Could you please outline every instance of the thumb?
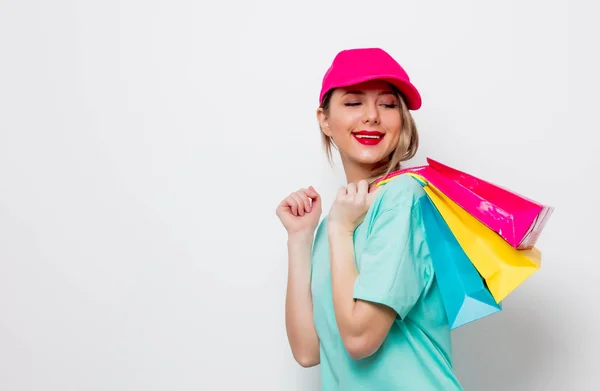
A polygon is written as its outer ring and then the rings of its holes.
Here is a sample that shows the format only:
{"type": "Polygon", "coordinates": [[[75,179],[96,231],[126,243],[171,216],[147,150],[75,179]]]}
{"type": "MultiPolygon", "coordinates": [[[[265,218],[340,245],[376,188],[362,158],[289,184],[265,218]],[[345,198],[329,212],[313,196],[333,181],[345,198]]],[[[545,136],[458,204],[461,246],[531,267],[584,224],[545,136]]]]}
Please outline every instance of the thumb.
{"type": "Polygon", "coordinates": [[[309,190],[308,195],[311,197],[313,206],[320,207],[321,203],[321,198],[319,194],[314,188],[315,187],[311,186],[307,189],[309,190]]]}
{"type": "Polygon", "coordinates": [[[318,193],[313,186],[309,186],[307,194],[308,195],[312,198],[319,198],[319,194],[318,193]]]}

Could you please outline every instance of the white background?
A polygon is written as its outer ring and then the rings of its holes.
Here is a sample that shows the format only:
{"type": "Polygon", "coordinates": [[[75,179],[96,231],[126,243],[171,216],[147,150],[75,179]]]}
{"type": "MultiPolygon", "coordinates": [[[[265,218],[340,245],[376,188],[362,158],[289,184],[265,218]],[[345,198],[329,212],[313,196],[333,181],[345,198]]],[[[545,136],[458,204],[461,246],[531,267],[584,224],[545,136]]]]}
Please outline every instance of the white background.
{"type": "Polygon", "coordinates": [[[424,108],[414,113],[422,139],[419,154],[409,165],[422,164],[426,155],[557,207],[538,244],[543,253],[543,268],[505,300],[503,312],[454,331],[455,364],[465,390],[595,390],[600,380],[599,335],[598,195],[593,178],[598,178],[598,92],[600,88],[597,14],[582,1],[474,1],[245,1],[229,2],[112,0],[98,1],[0,0],[0,389],[4,391],[36,390],[317,390],[320,368],[303,369],[292,360],[285,333],[286,235],[274,213],[277,203],[291,191],[313,184],[322,194],[326,212],[344,179],[340,164],[330,169],[321,147],[315,113],[321,78],[336,52],[345,48],[381,46],[405,67],[424,96],[424,108]]]}

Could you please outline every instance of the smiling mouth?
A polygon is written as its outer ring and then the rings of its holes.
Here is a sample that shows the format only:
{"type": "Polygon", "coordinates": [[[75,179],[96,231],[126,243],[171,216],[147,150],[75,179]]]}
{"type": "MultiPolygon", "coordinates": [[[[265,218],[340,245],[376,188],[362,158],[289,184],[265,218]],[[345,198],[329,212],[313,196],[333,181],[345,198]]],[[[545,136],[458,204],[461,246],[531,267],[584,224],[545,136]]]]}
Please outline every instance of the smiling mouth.
{"type": "Polygon", "coordinates": [[[353,137],[360,143],[364,145],[376,145],[383,139],[384,135],[383,133],[376,131],[368,131],[364,130],[357,132],[353,133],[353,137]]]}

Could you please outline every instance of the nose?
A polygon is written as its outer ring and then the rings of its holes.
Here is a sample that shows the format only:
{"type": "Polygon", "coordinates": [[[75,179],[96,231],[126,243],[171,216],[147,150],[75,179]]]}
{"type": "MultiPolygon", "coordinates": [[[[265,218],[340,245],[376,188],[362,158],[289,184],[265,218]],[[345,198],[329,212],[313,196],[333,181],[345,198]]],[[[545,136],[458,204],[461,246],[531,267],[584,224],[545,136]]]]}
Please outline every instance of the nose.
{"type": "Polygon", "coordinates": [[[376,102],[371,102],[369,103],[364,105],[363,122],[364,123],[375,124],[379,124],[380,119],[379,114],[379,112],[377,107],[376,102]]]}

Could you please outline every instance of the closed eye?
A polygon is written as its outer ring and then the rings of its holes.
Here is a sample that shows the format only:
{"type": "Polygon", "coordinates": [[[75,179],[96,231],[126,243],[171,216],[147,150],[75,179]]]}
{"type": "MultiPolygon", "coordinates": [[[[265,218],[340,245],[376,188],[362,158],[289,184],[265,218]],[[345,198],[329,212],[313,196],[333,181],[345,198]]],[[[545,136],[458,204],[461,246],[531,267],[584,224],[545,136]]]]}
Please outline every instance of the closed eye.
{"type": "MultiPolygon", "coordinates": [[[[359,102],[352,102],[348,103],[343,104],[347,107],[354,107],[359,106],[362,104],[359,102]]],[[[393,108],[397,108],[399,106],[396,104],[381,104],[382,107],[393,109],[393,108]]]]}

